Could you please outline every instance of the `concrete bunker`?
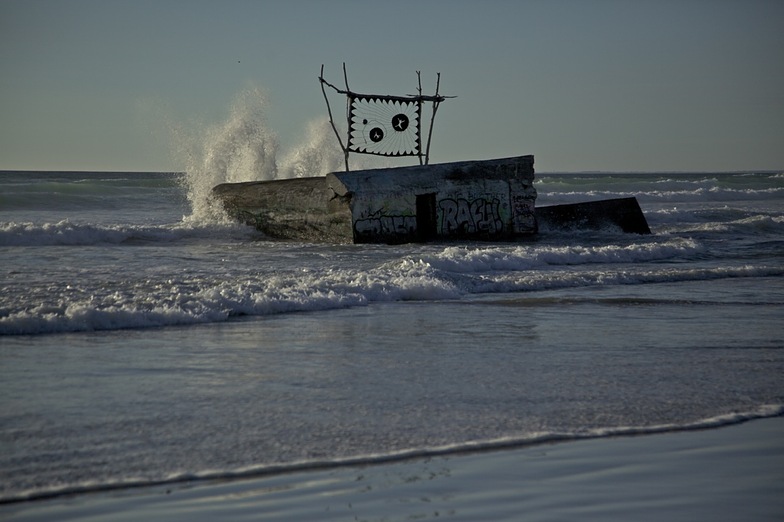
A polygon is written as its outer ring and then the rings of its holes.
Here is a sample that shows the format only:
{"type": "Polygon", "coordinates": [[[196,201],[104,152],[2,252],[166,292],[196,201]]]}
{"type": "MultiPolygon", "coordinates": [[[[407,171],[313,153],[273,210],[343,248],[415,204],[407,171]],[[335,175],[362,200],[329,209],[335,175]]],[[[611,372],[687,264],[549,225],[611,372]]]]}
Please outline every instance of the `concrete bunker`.
{"type": "Polygon", "coordinates": [[[331,173],[324,177],[242,183],[222,184],[214,188],[214,195],[221,200],[230,214],[275,238],[363,243],[396,243],[453,240],[509,241],[536,233],[535,200],[533,155],[510,158],[331,173]]]}
{"type": "Polygon", "coordinates": [[[465,240],[488,241],[511,241],[537,234],[540,222],[546,229],[593,229],[615,225],[625,232],[648,234],[650,229],[636,199],[632,197],[535,208],[537,192],[534,187],[534,157],[529,155],[509,158],[330,173],[323,177],[220,184],[212,191],[232,216],[255,227],[271,238],[348,243],[396,243],[465,240]]]}

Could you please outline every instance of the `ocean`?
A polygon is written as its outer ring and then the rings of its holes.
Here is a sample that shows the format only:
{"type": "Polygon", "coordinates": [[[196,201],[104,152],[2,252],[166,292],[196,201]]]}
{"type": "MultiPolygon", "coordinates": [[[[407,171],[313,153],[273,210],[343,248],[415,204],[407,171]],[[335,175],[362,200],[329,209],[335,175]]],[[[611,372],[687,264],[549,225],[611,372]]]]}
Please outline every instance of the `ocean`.
{"type": "Polygon", "coordinates": [[[215,179],[194,173],[1,172],[0,180],[0,503],[121,488],[388,462],[412,457],[515,448],[538,443],[710,428],[784,413],[784,172],[623,173],[537,173],[538,206],[636,195],[651,227],[652,235],[625,234],[617,230],[542,230],[537,238],[513,243],[456,243],[389,245],[340,245],[274,241],[225,217],[205,199],[215,179]]]}

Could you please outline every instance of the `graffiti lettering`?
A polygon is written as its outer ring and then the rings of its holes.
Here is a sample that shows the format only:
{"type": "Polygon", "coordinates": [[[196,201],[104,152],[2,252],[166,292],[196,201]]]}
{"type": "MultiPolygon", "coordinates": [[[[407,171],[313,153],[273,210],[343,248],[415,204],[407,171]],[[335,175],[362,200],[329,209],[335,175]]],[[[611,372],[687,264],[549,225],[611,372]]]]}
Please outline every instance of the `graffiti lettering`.
{"type": "Polygon", "coordinates": [[[416,229],[416,216],[389,216],[376,214],[364,219],[358,219],[354,224],[356,234],[360,237],[374,237],[405,236],[412,235],[416,229]]]}
{"type": "Polygon", "coordinates": [[[535,233],[537,229],[537,225],[534,208],[534,200],[525,197],[517,196],[512,197],[514,228],[515,233],[535,233]]]}
{"type": "Polygon", "coordinates": [[[452,199],[444,199],[438,202],[442,217],[440,225],[441,233],[448,236],[453,235],[495,235],[503,232],[503,222],[500,217],[499,208],[500,203],[498,199],[486,200],[481,198],[470,201],[461,198],[456,200],[452,199]]]}

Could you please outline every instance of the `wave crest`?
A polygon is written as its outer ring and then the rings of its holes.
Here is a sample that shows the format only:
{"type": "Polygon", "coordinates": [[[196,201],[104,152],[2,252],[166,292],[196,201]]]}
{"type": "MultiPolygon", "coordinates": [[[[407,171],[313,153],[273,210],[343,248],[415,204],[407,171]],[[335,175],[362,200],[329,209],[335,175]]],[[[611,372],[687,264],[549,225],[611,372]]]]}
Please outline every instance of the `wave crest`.
{"type": "Polygon", "coordinates": [[[0,223],[0,246],[54,246],[58,245],[81,246],[104,244],[140,243],[159,242],[166,243],[184,239],[234,236],[246,237],[249,229],[233,222],[228,222],[224,225],[211,224],[195,226],[185,223],[170,225],[104,225],[76,223],[66,219],[55,223],[44,223],[20,222],[0,223]]]}

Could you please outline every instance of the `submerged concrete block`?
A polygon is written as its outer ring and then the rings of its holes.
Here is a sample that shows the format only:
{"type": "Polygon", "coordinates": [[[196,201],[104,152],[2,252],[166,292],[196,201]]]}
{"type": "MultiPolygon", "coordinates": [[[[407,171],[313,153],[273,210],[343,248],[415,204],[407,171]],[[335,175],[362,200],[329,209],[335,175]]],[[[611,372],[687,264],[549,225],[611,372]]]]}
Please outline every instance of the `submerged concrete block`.
{"type": "Polygon", "coordinates": [[[619,227],[623,232],[631,233],[646,234],[651,233],[648,223],[635,197],[620,198],[578,203],[547,206],[536,208],[536,215],[538,223],[545,229],[599,229],[611,226],[619,227]]]}

